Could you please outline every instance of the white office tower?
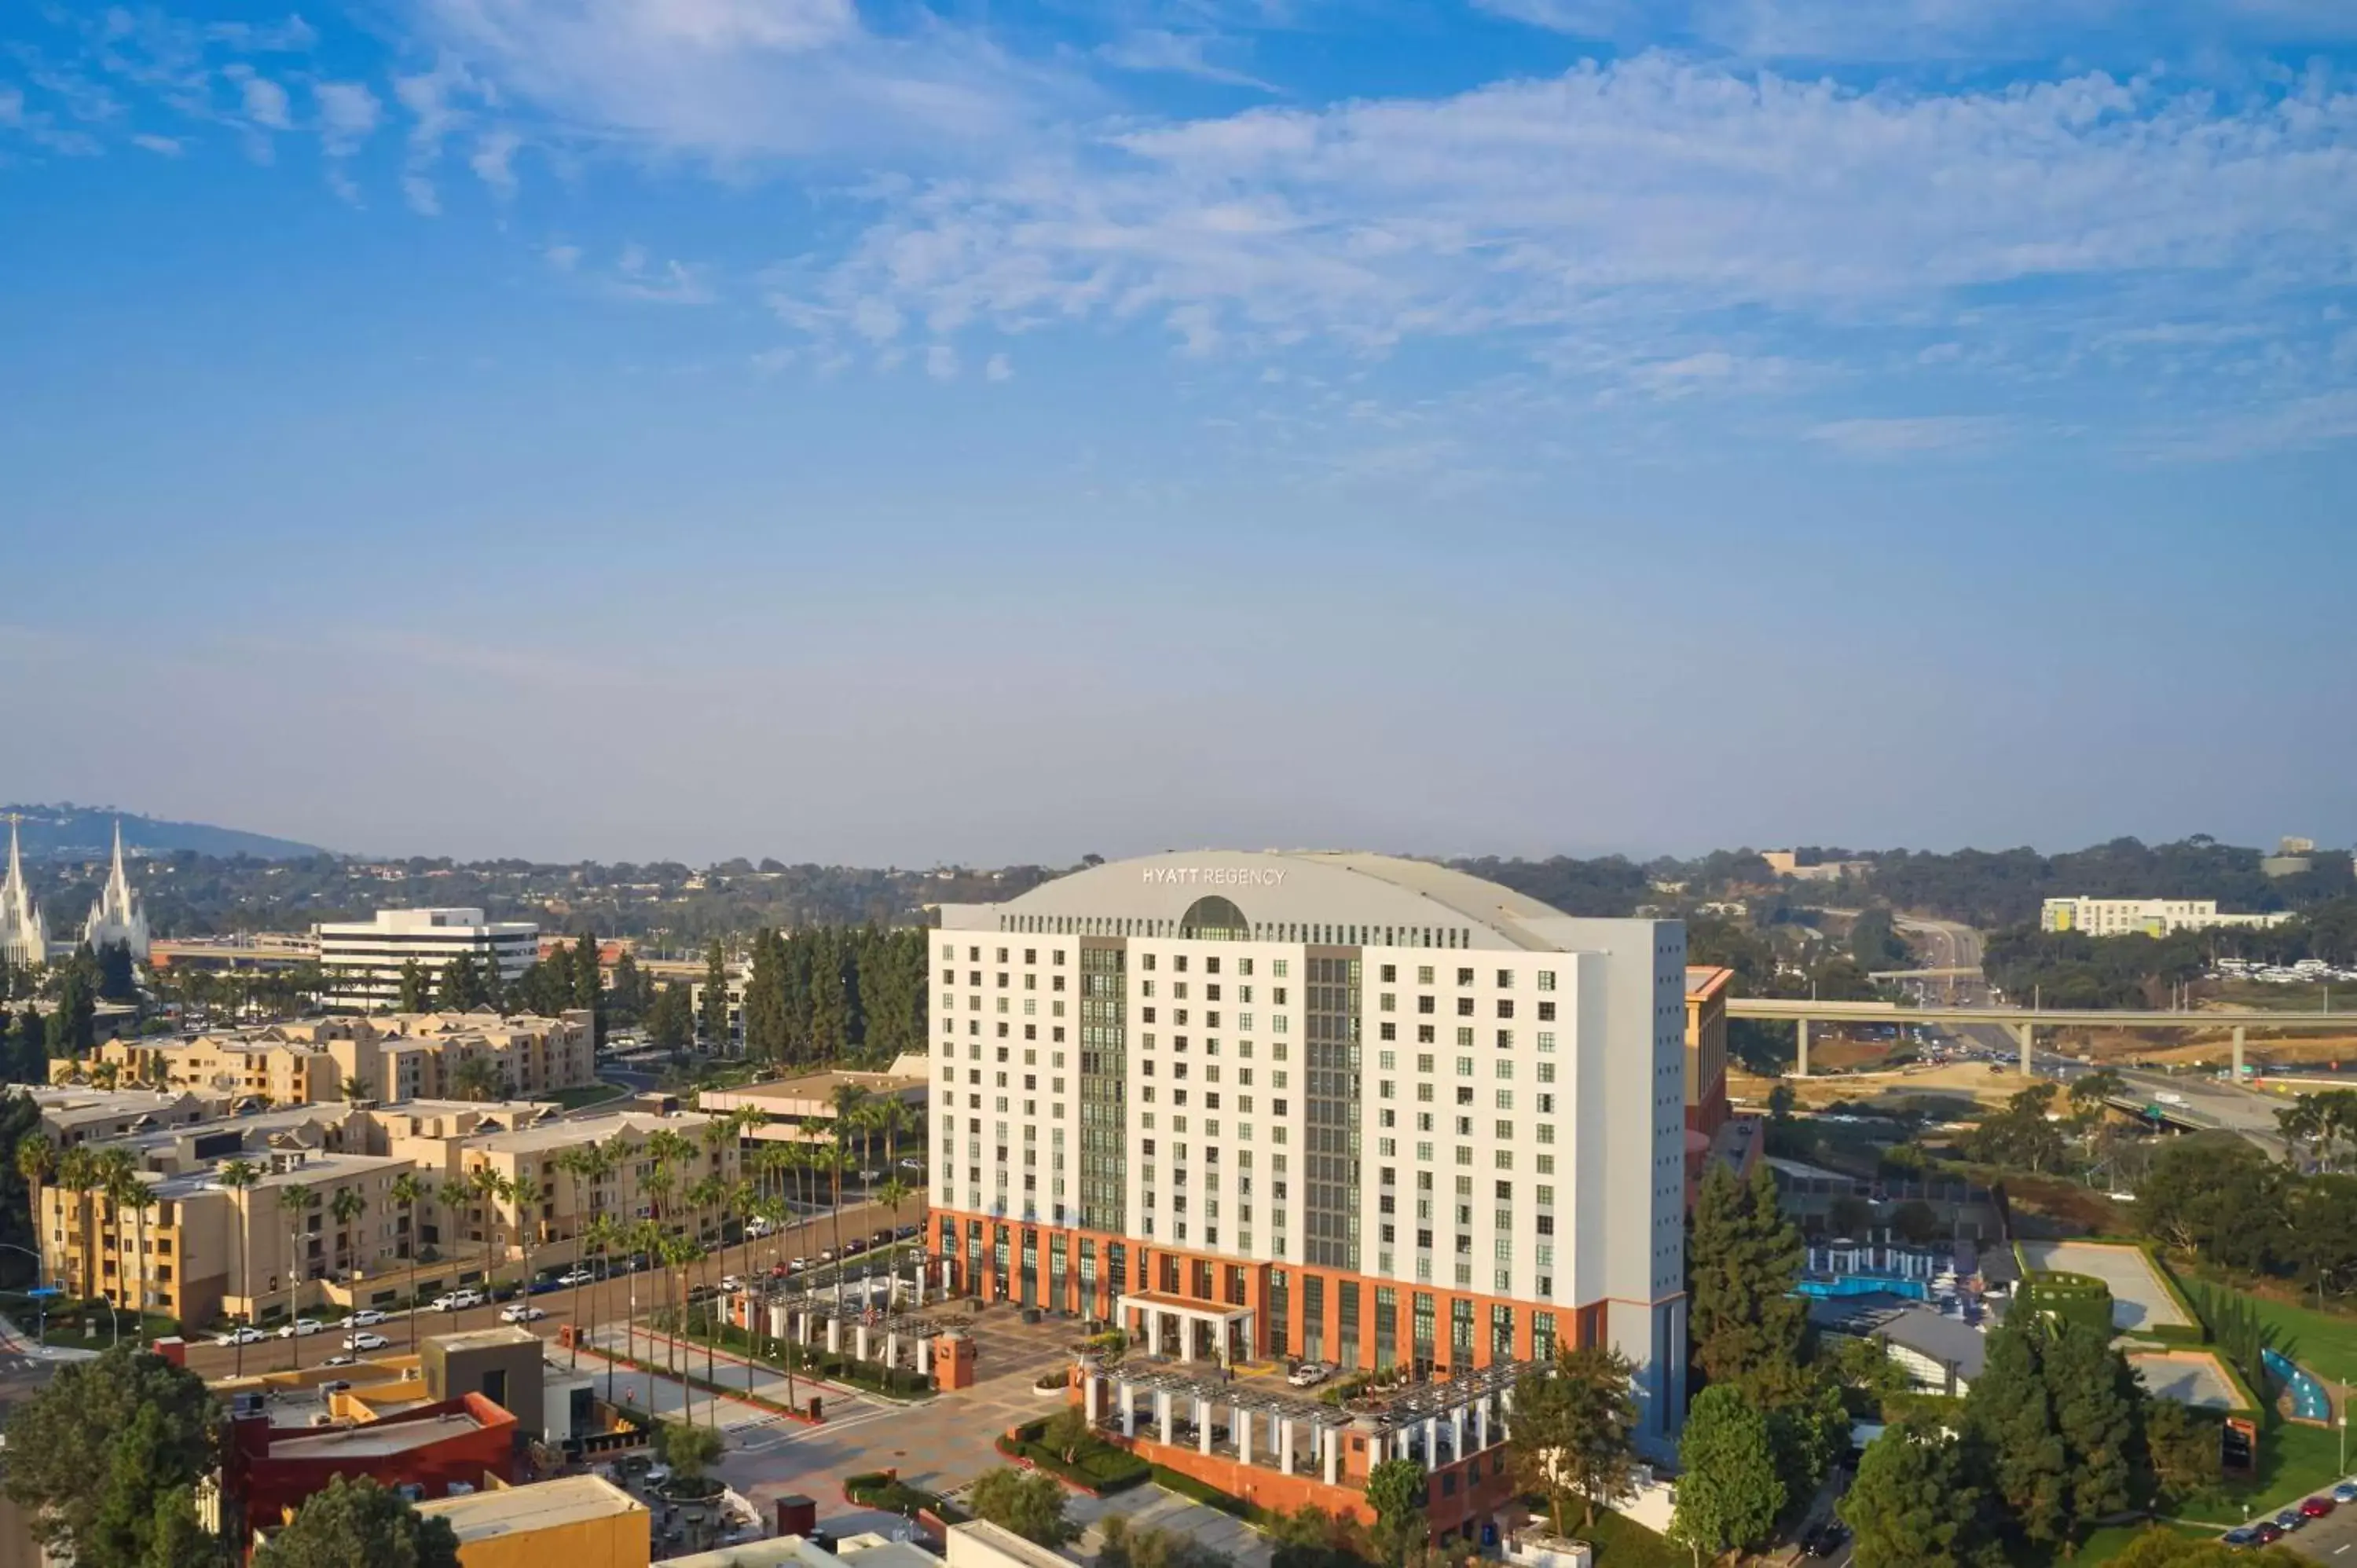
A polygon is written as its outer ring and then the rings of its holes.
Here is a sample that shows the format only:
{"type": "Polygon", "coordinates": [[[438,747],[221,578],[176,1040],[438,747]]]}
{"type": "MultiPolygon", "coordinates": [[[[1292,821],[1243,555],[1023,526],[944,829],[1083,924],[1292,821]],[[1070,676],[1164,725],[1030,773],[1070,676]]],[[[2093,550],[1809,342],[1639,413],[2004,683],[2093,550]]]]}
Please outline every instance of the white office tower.
{"type": "Polygon", "coordinates": [[[538,957],[538,927],[533,922],[489,922],[480,908],[452,908],[379,910],[371,922],[328,923],[318,926],[319,961],[327,982],[327,1004],[333,1008],[372,1013],[398,1005],[404,967],[414,959],[433,983],[438,983],[443,970],[462,954],[471,955],[478,967],[496,970],[495,984],[519,978],[538,957]]]}
{"type": "Polygon", "coordinates": [[[930,1237],[962,1287],[1119,1322],[1166,1355],[1213,1362],[1289,1358],[1469,1372],[1549,1355],[1558,1342],[1606,1340],[1636,1363],[1646,1448],[1669,1450],[1685,1402],[1683,1226],[1684,931],[1677,921],[1576,918],[1493,883],[1430,864],[1360,853],[1168,854],[1085,869],[1000,904],[943,906],[930,957],[932,1095],[930,1237]]]}

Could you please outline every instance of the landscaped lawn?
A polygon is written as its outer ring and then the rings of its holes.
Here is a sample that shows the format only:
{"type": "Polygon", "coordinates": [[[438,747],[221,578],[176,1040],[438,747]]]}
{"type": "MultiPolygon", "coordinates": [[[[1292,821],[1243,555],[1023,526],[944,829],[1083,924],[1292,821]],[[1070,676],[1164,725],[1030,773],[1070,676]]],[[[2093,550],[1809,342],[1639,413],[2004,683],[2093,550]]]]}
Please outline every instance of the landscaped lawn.
{"type": "Polygon", "coordinates": [[[2273,1333],[2275,1346],[2298,1364],[2336,1383],[2357,1383],[2357,1316],[2325,1313],[2244,1293],[2255,1304],[2262,1324],[2273,1333]]]}
{"type": "Polygon", "coordinates": [[[1692,1554],[1658,1534],[1612,1511],[1599,1509],[1592,1530],[1580,1530],[1576,1516],[1569,1520],[1573,1534],[1587,1541],[1594,1549],[1594,1559],[1600,1568],[1692,1568],[1692,1554]]]}

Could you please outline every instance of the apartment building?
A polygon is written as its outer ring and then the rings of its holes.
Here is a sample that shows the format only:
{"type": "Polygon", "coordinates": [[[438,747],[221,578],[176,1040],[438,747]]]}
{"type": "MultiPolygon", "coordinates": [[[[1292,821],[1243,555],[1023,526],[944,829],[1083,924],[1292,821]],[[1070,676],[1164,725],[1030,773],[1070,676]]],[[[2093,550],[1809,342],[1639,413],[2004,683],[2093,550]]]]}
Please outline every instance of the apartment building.
{"type": "Polygon", "coordinates": [[[169,1128],[187,1126],[212,1119],[222,1109],[220,1101],[184,1091],[163,1091],[140,1089],[104,1089],[61,1085],[40,1085],[23,1088],[39,1109],[42,1131],[59,1152],[91,1142],[105,1142],[169,1128]]]}
{"type": "Polygon", "coordinates": [[[625,1112],[568,1120],[553,1101],[414,1101],[383,1107],[327,1103],[232,1115],[88,1140],[89,1147],[128,1152],[146,1201],[119,1206],[102,1191],[47,1183],[38,1199],[45,1273],[79,1294],[167,1314],[197,1327],[229,1315],[268,1323],[296,1310],[389,1302],[419,1281],[427,1291],[479,1279],[487,1263],[505,1270],[530,1250],[536,1263],[569,1262],[591,1217],[605,1212],[627,1222],[662,1215],[711,1240],[719,1236],[719,1213],[689,1205],[686,1196],[711,1176],[732,1187],[742,1173],[737,1135],[720,1118],[625,1112]],[[593,1144],[613,1156],[605,1175],[589,1181],[570,1173],[565,1155],[593,1144]],[[425,1191],[414,1214],[393,1199],[393,1183],[413,1173],[425,1191]],[[658,1170],[656,1138],[667,1131],[685,1145],[668,1167],[658,1170]],[[241,1159],[254,1168],[255,1181],[242,1188],[222,1179],[225,1167],[241,1159]],[[501,1179],[488,1197],[475,1187],[482,1169],[501,1179]],[[452,1184],[468,1191],[455,1208],[441,1202],[452,1184]]]}
{"type": "Polygon", "coordinates": [[[331,1008],[365,1013],[390,1010],[400,1004],[402,971],[414,961],[436,983],[445,968],[463,954],[495,970],[500,984],[520,977],[539,956],[539,932],[534,922],[490,922],[479,908],[433,908],[379,910],[369,922],[324,923],[317,927],[318,961],[328,982],[328,1003],[331,1008]]]}
{"type": "MultiPolygon", "coordinates": [[[[757,1082],[732,1089],[701,1090],[696,1103],[703,1112],[725,1114],[740,1111],[758,1112],[762,1120],[750,1126],[748,1136],[765,1141],[812,1143],[831,1141],[835,1135],[838,1097],[846,1089],[854,1090],[867,1103],[898,1102],[905,1118],[896,1139],[901,1150],[920,1154],[924,1141],[922,1117],[930,1085],[926,1057],[912,1055],[897,1060],[888,1071],[824,1071],[757,1082]]],[[[886,1160],[885,1139],[879,1133],[873,1141],[878,1165],[886,1160]]]]}
{"type": "Polygon", "coordinates": [[[1667,1453],[1685,1403],[1683,1207],[1687,1003],[1684,928],[1676,921],[1577,919],[1506,888],[1437,865],[1367,854],[1201,852],[1111,863],[1063,877],[1002,904],[943,906],[931,963],[931,1230],[957,1284],[995,1296],[1121,1320],[1144,1343],[1201,1362],[1285,1358],[1448,1373],[1470,1393],[1481,1370],[1546,1357],[1561,1342],[1608,1341],[1635,1364],[1643,1446],[1667,1453]]]}
{"type": "MultiPolygon", "coordinates": [[[[491,1012],[396,1014],[370,1017],[336,1016],[188,1036],[110,1039],[96,1051],[93,1062],[113,1065],[121,1081],[205,1095],[231,1103],[288,1105],[344,1100],[347,1085],[358,1085],[358,1098],[386,1101],[457,1097],[473,1080],[507,1098],[544,1095],[596,1082],[594,1019],[587,1010],[571,1010],[555,1018],[529,1015],[504,1017],[491,1012]],[[468,1074],[463,1064],[480,1059],[489,1070],[468,1074]]],[[[92,1063],[60,1060],[50,1065],[53,1080],[87,1075],[92,1063]]]]}
{"type": "Polygon", "coordinates": [[[2048,931],[2078,931],[2098,937],[2136,934],[2161,936],[2181,931],[2229,928],[2266,928],[2292,918],[2289,913],[2221,913],[2214,900],[2154,898],[2150,899],[2082,897],[2047,898],[2041,903],[2040,928],[2048,931]]]}

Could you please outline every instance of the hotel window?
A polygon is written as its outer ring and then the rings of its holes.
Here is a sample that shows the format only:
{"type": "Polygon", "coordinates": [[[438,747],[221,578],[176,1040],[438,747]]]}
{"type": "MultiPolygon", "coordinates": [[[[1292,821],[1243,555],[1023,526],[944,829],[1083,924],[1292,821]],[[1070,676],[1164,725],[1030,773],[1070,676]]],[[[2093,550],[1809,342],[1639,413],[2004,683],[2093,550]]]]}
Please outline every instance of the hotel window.
{"type": "Polygon", "coordinates": [[[1542,1053],[1553,1053],[1555,1048],[1555,1037],[1554,1032],[1542,1030],[1537,1033],[1537,1050],[1542,1053]]]}
{"type": "Polygon", "coordinates": [[[1456,1031],[1456,1045],[1460,1047],[1471,1047],[1474,1043],[1474,1030],[1469,1026],[1460,1026],[1456,1031]]]}
{"type": "Polygon", "coordinates": [[[1496,1047],[1501,1049],[1511,1048],[1513,1042],[1512,1031],[1509,1029],[1501,1029],[1496,1032],[1496,1047]]]}
{"type": "Polygon", "coordinates": [[[1456,1058],[1456,1071],[1458,1077],[1473,1077],[1474,1067],[1473,1058],[1467,1057],[1456,1058]]]}
{"type": "Polygon", "coordinates": [[[1436,999],[1430,995],[1418,995],[1416,1012],[1421,1015],[1432,1015],[1436,1010],[1436,999]]]}
{"type": "Polygon", "coordinates": [[[1457,1012],[1459,1016],[1472,1016],[1474,1013],[1474,999],[1469,996],[1461,996],[1457,999],[1457,1012]]]}
{"type": "Polygon", "coordinates": [[[1555,1064],[1549,1062],[1537,1063],[1537,1077],[1540,1083],[1552,1083],[1555,1081],[1555,1064]]]}

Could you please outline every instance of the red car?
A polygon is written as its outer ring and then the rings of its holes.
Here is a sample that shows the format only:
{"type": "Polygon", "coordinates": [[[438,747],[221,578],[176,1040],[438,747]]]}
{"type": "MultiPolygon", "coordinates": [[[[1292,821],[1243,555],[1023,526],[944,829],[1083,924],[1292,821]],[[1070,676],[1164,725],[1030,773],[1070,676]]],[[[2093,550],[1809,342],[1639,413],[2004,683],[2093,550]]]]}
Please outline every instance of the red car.
{"type": "Polygon", "coordinates": [[[2255,1541],[2262,1545],[2272,1544],[2282,1540],[2286,1533],[2282,1528],[2268,1520],[2252,1525],[2255,1541]]]}
{"type": "Polygon", "coordinates": [[[2319,1495],[2308,1498],[2298,1505],[2299,1512],[2306,1518],[2312,1520],[2326,1517],[2334,1511],[2336,1504],[2330,1496],[2319,1495]]]}

